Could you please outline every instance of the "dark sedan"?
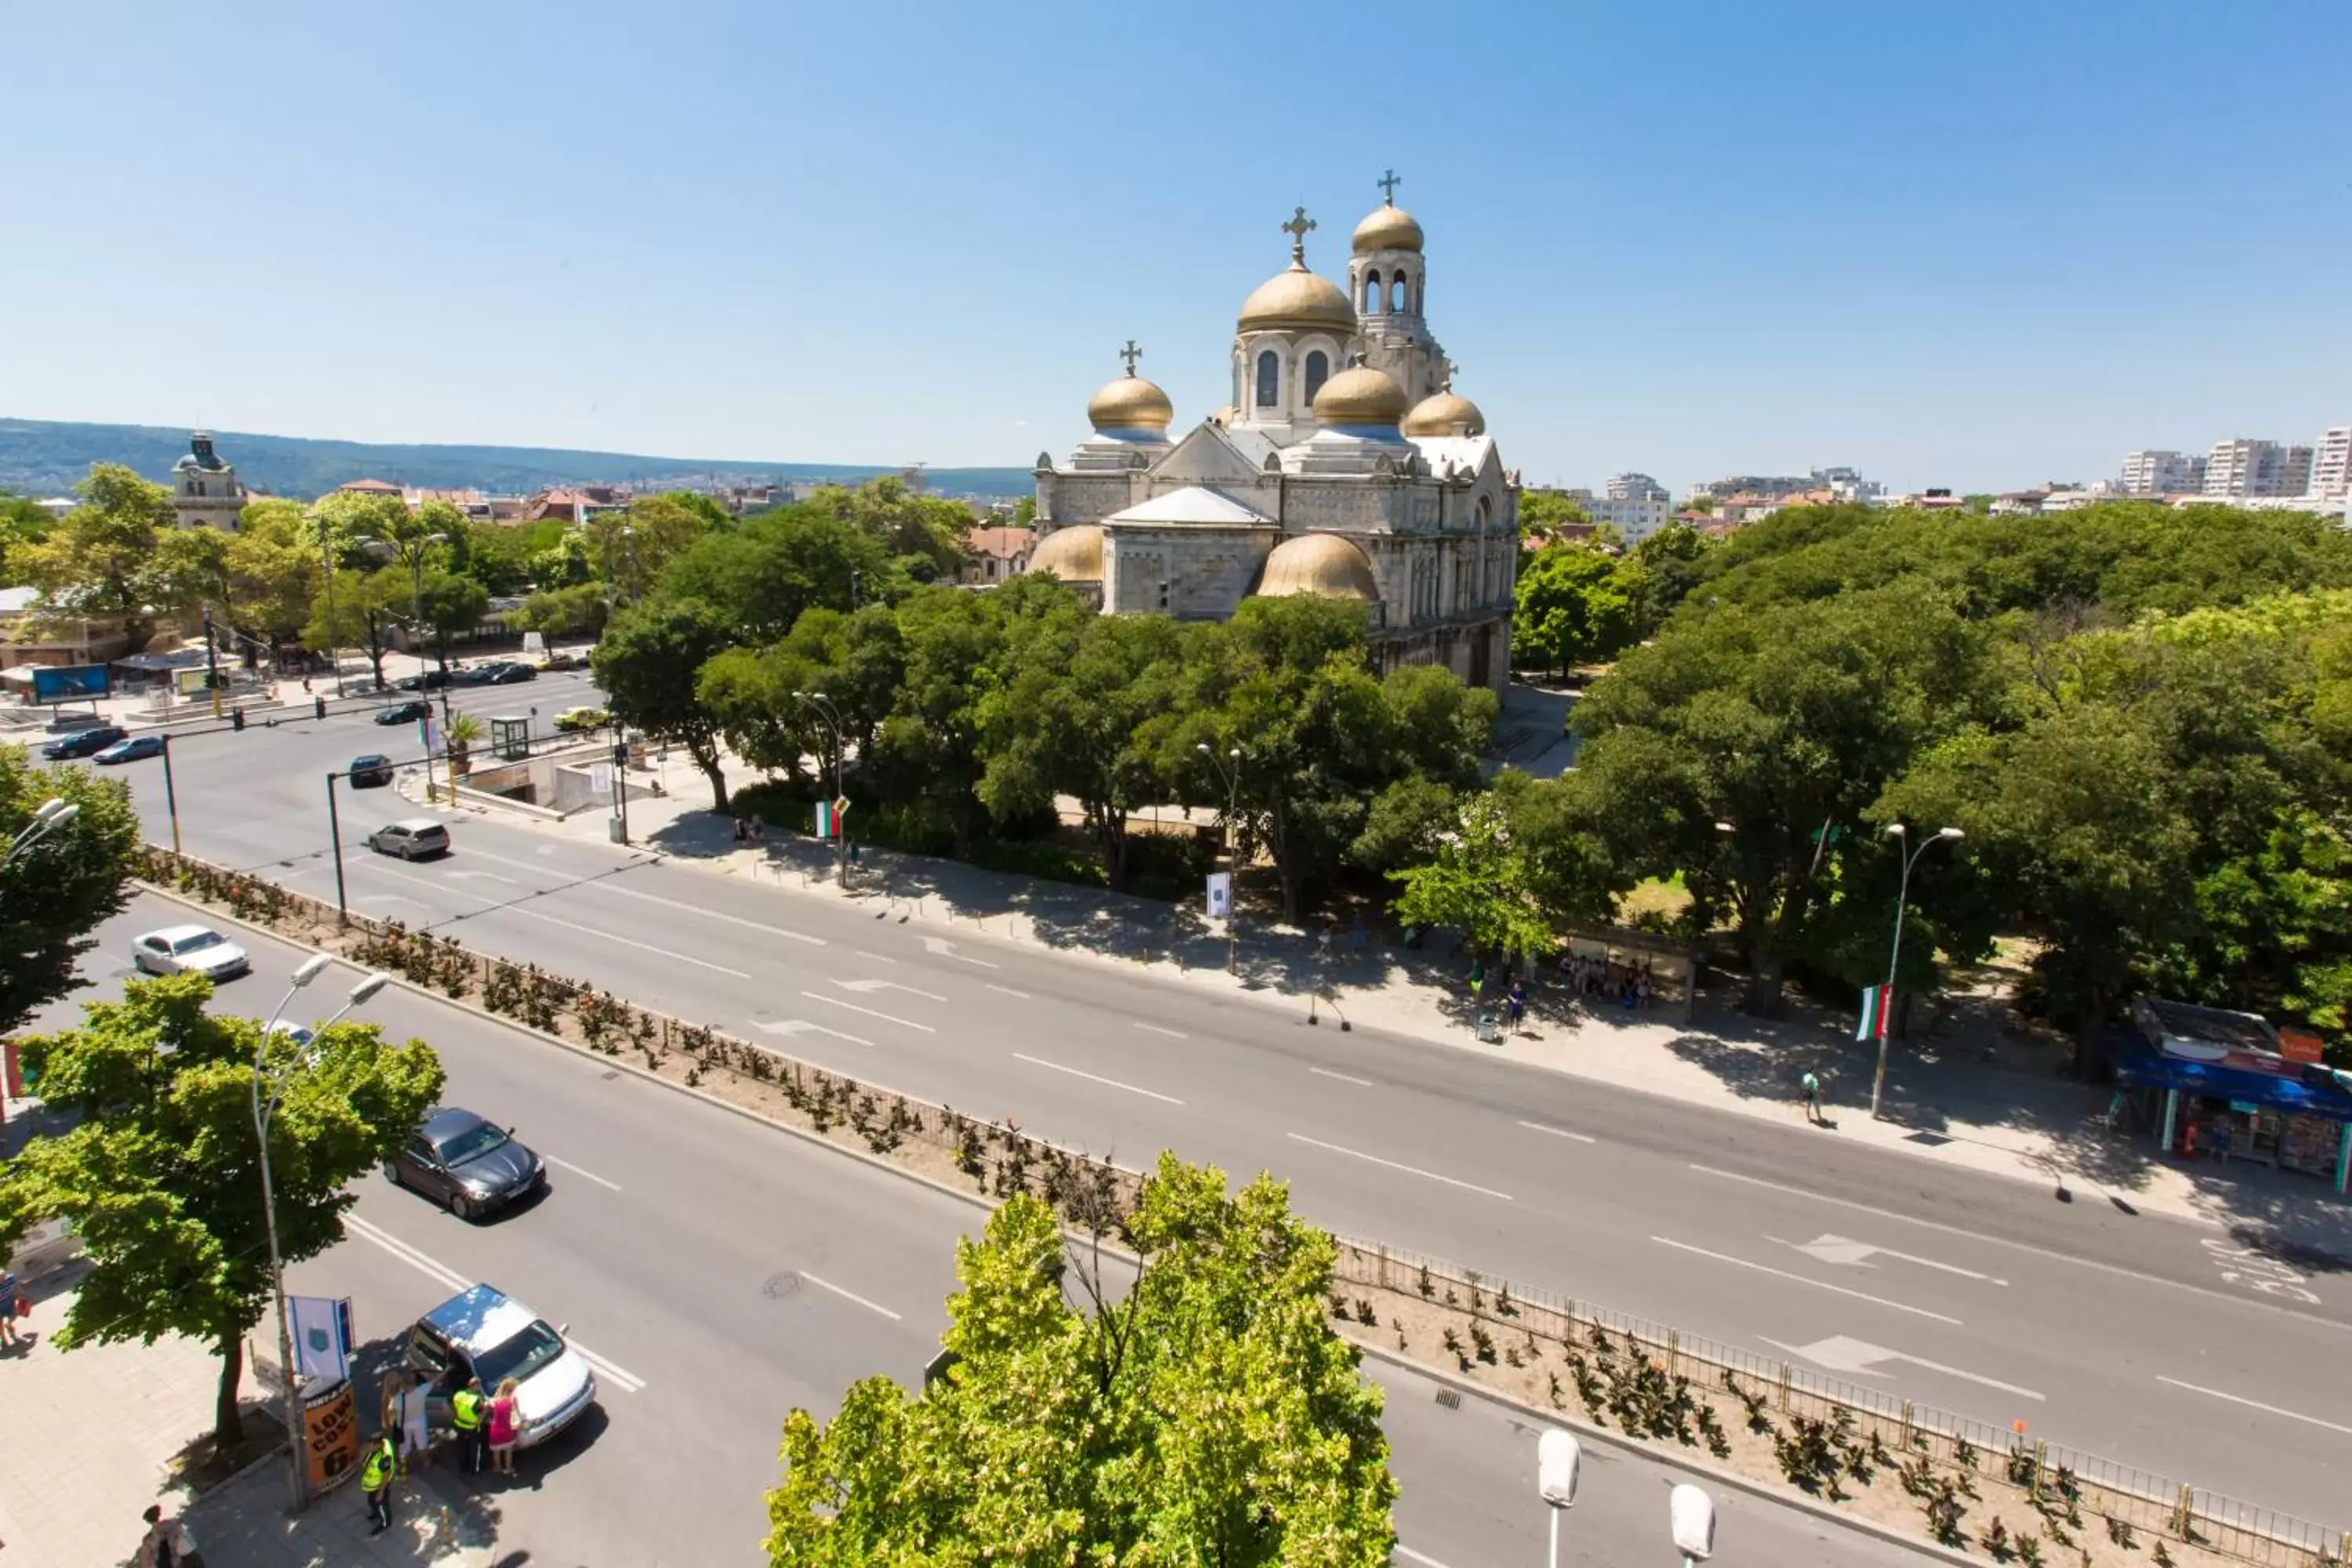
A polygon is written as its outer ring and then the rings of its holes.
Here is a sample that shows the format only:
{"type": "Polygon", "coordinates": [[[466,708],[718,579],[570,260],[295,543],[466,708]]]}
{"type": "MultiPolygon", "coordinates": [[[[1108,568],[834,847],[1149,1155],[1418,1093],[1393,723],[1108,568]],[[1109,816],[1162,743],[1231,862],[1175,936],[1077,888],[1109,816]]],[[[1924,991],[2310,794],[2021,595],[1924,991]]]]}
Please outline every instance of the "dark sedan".
{"type": "Polygon", "coordinates": [[[484,683],[493,685],[515,684],[530,681],[536,678],[537,670],[529,664],[510,661],[503,661],[484,668],[484,683]]]}
{"type": "Polygon", "coordinates": [[[453,1107],[434,1110],[385,1171],[391,1181],[444,1204],[457,1218],[471,1220],[526,1197],[545,1186],[545,1169],[541,1157],[513,1139],[511,1129],[501,1128],[471,1111],[453,1107]]]}
{"type": "Polygon", "coordinates": [[[351,785],[355,788],[386,786],[394,782],[394,767],[390,758],[381,753],[369,753],[354,757],[349,765],[347,775],[351,785]]]}
{"type": "Polygon", "coordinates": [[[97,752],[91,759],[96,765],[113,765],[163,755],[165,743],[162,737],[151,734],[120,739],[97,752]]]}
{"type": "Polygon", "coordinates": [[[421,700],[394,704],[379,710],[373,721],[377,725],[388,726],[430,719],[433,705],[421,700]]]}
{"type": "Polygon", "coordinates": [[[404,690],[435,690],[454,683],[455,677],[450,673],[435,668],[404,679],[395,683],[397,689],[404,690]]]}
{"type": "Polygon", "coordinates": [[[48,742],[43,748],[43,755],[49,761],[88,757],[126,738],[126,731],[110,724],[84,730],[48,742]]]}

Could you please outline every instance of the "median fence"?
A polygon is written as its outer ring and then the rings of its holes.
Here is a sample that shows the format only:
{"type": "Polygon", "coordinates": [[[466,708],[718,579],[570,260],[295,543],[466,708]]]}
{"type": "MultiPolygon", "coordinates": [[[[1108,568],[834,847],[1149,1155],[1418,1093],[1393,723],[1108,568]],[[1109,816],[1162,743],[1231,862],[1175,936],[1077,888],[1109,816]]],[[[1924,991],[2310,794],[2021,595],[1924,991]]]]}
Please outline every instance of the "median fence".
{"type": "MultiPolygon", "coordinates": [[[[995,1121],[849,1079],[761,1044],[638,1006],[595,986],[478,952],[446,936],[353,914],[255,876],[150,846],[145,879],[287,934],[605,1055],[640,1057],[646,1069],[946,1179],[959,1173],[995,1198],[1026,1191],[1052,1204],[1075,1226],[1100,1235],[1120,1231],[1141,1194],[1142,1174],[995,1121]]],[[[1906,1489],[1932,1502],[1933,1483],[1912,1484],[1911,1460],[1927,1459],[1964,1478],[1981,1475],[2018,1487],[2047,1521],[2066,1520],[2118,1544],[2142,1534],[2270,1568],[2352,1568],[2352,1535],[2102,1458],[1900,1399],[1577,1299],[1518,1285],[1403,1249],[1339,1237],[1334,1287],[1370,1289],[1464,1314],[1487,1363],[1494,1332],[1550,1341],[1567,1349],[1582,1386],[1588,1352],[1608,1363],[1621,1353],[1697,1389],[1722,1389],[1745,1405],[1751,1430],[1762,1430],[1775,1410],[1801,1433],[1810,1422],[1832,1429],[1834,1446],[1904,1460],[1906,1489]]]]}

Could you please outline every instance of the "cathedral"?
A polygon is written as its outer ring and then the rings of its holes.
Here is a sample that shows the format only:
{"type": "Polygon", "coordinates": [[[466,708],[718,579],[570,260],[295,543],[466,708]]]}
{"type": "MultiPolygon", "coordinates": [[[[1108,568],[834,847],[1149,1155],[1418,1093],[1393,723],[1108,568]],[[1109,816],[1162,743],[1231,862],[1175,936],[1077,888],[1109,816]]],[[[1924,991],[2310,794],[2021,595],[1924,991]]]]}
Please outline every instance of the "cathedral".
{"type": "Polygon", "coordinates": [[[1381,181],[1388,198],[1354,228],[1344,289],[1307,268],[1305,241],[1317,226],[1300,208],[1282,228],[1291,240],[1290,264],[1243,301],[1231,350],[1231,404],[1177,438],[1172,405],[1161,387],[1135,374],[1136,345],[1126,345],[1127,374],[1098,389],[1087,405],[1093,434],[1061,464],[1041,453],[1035,466],[1037,542],[1027,569],[1051,572],[1113,614],[1164,613],[1185,618],[1226,619],[1246,596],[1309,594],[1361,602],[1380,668],[1440,663],[1468,683],[1500,689],[1507,678],[1516,553],[1518,476],[1503,468],[1479,408],[1452,389],[1452,368],[1427,324],[1424,231],[1394,200],[1394,175],[1381,181]]]}

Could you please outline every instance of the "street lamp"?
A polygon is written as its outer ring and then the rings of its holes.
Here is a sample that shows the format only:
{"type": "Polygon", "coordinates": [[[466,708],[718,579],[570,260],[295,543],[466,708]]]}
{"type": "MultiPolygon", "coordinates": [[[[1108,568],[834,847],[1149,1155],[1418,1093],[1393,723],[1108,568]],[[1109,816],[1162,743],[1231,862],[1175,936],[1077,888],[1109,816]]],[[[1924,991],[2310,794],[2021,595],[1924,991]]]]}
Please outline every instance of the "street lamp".
{"type": "MultiPolygon", "coordinates": [[[[251,1082],[252,1113],[257,1142],[278,1329],[285,1422],[291,1442],[290,1504],[297,1510],[308,1501],[306,1442],[301,1422],[281,1254],[274,1205],[274,1187],[268,1140],[269,1124],[294,1068],[306,1064],[311,1054],[309,1041],[273,1075],[265,1058],[280,1018],[296,995],[331,964],[331,956],[320,952],[305,961],[293,973],[289,988],[268,1021],[257,1042],[251,1082]],[[270,1089],[266,1103],[262,1092],[266,1078],[270,1089]]],[[[348,993],[345,1004],[312,1034],[311,1040],[380,991],[387,981],[383,974],[370,974],[348,993]]]]}
{"type": "Polygon", "coordinates": [[[1209,760],[1219,779],[1228,789],[1228,804],[1224,818],[1229,872],[1234,885],[1229,889],[1228,927],[1228,973],[1237,973],[1238,921],[1238,867],[1236,829],[1239,767],[1244,752],[1240,747],[1230,748],[1222,760],[1206,742],[1196,742],[1196,751],[1209,760]],[[1227,759],[1234,764],[1230,770],[1224,765],[1227,759]]]}
{"type": "Polygon", "coordinates": [[[842,727],[837,710],[825,693],[794,690],[792,697],[816,710],[824,720],[833,736],[835,758],[835,794],[832,815],[832,825],[836,843],[837,881],[845,893],[846,888],[847,847],[845,824],[842,819],[841,807],[846,797],[843,779],[845,751],[842,727]]]}
{"type": "Polygon", "coordinates": [[[1538,1444],[1538,1491],[1549,1507],[1549,1563],[1551,1568],[1557,1568],[1560,1515],[1574,1505],[1580,1471],[1580,1446],[1573,1435],[1554,1426],[1541,1433],[1538,1444]]]}
{"type": "MultiPolygon", "coordinates": [[[[1892,1005],[1907,896],[1908,879],[1920,856],[1939,841],[1962,839],[1962,829],[1947,826],[1909,850],[1903,861],[1886,985],[1887,1005],[1892,1005]]],[[[1874,1119],[1880,1116],[1888,1055],[1889,1035],[1884,1027],[1878,1031],[1878,1051],[1872,1092],[1871,1113],[1874,1119]]],[[[1908,842],[1906,826],[1899,822],[1888,825],[1885,833],[1898,841],[1898,854],[1902,853],[1901,846],[1908,842]]]]}
{"type": "Polygon", "coordinates": [[[52,797],[37,808],[28,824],[14,837],[5,857],[0,857],[0,869],[4,869],[79,814],[79,804],[66,801],[61,797],[52,797]]]}
{"type": "Polygon", "coordinates": [[[1710,1496],[1702,1489],[1690,1483],[1680,1483],[1672,1488],[1669,1496],[1671,1534],[1675,1549],[1682,1553],[1685,1568],[1708,1559],[1713,1553],[1716,1531],[1716,1510],[1710,1496]]]}
{"type": "Polygon", "coordinates": [[[334,670],[338,698],[345,694],[340,661],[333,594],[334,565],[331,547],[331,523],[325,515],[313,509],[306,513],[306,521],[313,524],[318,531],[322,564],[322,581],[326,607],[326,623],[330,658],[334,670]]]}

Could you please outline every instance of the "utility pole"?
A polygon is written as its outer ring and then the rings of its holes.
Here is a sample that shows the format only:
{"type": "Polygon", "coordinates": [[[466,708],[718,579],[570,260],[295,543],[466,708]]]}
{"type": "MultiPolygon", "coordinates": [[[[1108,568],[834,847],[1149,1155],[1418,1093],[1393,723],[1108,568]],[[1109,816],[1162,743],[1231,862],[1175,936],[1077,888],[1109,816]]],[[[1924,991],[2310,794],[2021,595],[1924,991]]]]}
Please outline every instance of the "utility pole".
{"type": "Polygon", "coordinates": [[[203,624],[206,644],[207,684],[211,696],[212,715],[217,720],[223,714],[223,702],[219,680],[214,625],[210,604],[207,600],[203,605],[203,624]]]}

